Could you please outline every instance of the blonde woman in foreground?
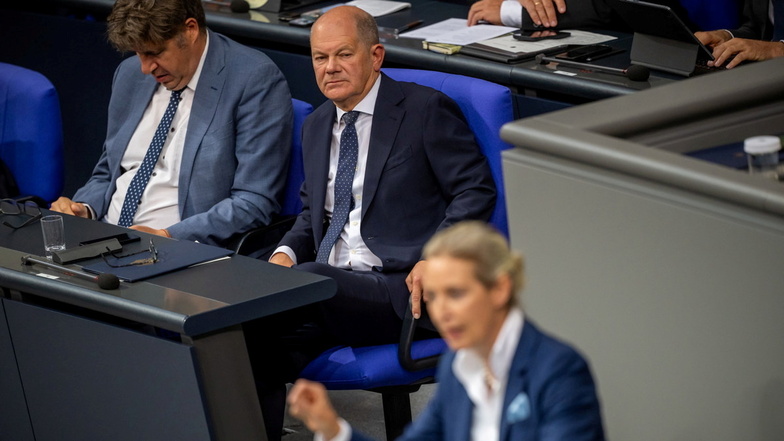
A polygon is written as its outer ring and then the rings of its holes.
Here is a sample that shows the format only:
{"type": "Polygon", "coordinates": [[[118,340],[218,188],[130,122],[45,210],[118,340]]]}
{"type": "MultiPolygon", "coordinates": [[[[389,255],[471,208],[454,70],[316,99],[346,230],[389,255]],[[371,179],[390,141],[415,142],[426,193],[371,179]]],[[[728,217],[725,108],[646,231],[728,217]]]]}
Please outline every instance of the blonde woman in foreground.
{"type": "MultiPolygon", "coordinates": [[[[600,409],[593,380],[587,363],[573,348],[543,333],[525,316],[517,296],[523,285],[523,263],[520,255],[510,250],[505,238],[483,222],[470,221],[457,224],[438,233],[425,245],[424,256],[427,262],[423,276],[424,297],[430,317],[450,348],[440,361],[437,377],[439,383],[434,396],[424,411],[407,429],[399,440],[466,441],[499,441],[604,440],[600,409]]],[[[316,439],[335,440],[367,440],[338,416],[321,384],[299,379],[289,395],[290,411],[316,433],[316,439]]]]}

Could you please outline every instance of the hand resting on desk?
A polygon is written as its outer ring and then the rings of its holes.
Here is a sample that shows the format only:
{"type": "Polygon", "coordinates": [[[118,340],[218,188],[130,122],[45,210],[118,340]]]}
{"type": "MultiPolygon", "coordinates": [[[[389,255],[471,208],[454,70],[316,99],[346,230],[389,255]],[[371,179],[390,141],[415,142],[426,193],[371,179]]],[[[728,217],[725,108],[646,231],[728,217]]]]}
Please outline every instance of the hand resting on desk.
{"type": "Polygon", "coordinates": [[[72,201],[72,200],[66,197],[60,197],[50,205],[50,209],[57,212],[85,218],[90,218],[90,212],[84,204],[72,201]]]}
{"type": "MultiPolygon", "coordinates": [[[[534,24],[538,26],[549,27],[555,27],[558,23],[558,14],[562,14],[566,12],[566,0],[518,0],[522,7],[526,10],[534,24]]],[[[510,25],[502,22],[501,15],[501,6],[504,0],[480,0],[472,5],[469,11],[468,20],[468,25],[472,26],[482,21],[497,25],[505,24],[510,25]]]]}

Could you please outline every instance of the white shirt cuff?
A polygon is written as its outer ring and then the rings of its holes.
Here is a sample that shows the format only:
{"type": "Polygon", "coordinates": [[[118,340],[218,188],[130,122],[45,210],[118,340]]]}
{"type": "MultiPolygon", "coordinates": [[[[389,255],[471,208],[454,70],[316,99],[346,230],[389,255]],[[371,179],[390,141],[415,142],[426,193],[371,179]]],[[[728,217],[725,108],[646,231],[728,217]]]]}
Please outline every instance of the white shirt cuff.
{"type": "Polygon", "coordinates": [[[320,432],[316,432],[314,435],[314,441],[350,441],[352,434],[352,429],[350,425],[343,419],[339,417],[338,422],[340,428],[338,434],[330,440],[326,440],[320,432]]]}
{"type": "Polygon", "coordinates": [[[283,253],[287,255],[294,263],[295,264],[297,264],[297,259],[296,255],[293,250],[290,247],[286,246],[281,246],[276,249],[275,249],[270,258],[276,254],[277,253],[283,253]]]}
{"type": "Polygon", "coordinates": [[[520,27],[522,24],[522,20],[523,6],[516,0],[506,0],[501,3],[500,16],[503,25],[513,27],[520,27]]]}
{"type": "Polygon", "coordinates": [[[96,220],[96,214],[94,210],[89,204],[83,203],[82,203],[87,209],[90,215],[90,219],[96,220]]]}

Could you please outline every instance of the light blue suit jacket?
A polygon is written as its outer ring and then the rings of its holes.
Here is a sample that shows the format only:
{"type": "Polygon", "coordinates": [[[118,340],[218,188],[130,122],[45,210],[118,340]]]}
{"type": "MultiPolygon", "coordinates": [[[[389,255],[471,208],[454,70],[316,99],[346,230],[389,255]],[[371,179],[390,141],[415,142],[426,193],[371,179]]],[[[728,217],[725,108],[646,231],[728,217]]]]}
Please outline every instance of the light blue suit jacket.
{"type": "MultiPolygon", "coordinates": [[[[208,51],[195,93],[183,152],[179,179],[178,200],[181,222],[167,227],[172,237],[225,246],[239,234],[269,222],[272,216],[278,212],[290,153],[292,126],[292,110],[289,90],[285,79],[275,64],[260,51],[243,46],[209,30],[210,36],[208,51]]],[[[152,76],[142,74],[138,57],[134,56],[122,62],[115,73],[111,100],[109,106],[107,135],[102,154],[89,181],[75,195],[73,200],[90,204],[99,220],[104,217],[115,189],[115,183],[121,172],[120,163],[126,148],[158,84],[152,76]]]]}
{"type": "MultiPolygon", "coordinates": [[[[522,334],[511,367],[503,405],[500,432],[500,441],[602,441],[604,437],[600,408],[593,380],[587,363],[573,348],[543,333],[526,318],[522,334]]],[[[437,374],[439,382],[436,393],[422,414],[412,423],[398,441],[466,441],[470,439],[473,405],[461,383],[457,379],[451,369],[455,354],[451,352],[442,357],[437,374]]],[[[356,431],[351,438],[356,441],[368,440],[356,431]]]]}

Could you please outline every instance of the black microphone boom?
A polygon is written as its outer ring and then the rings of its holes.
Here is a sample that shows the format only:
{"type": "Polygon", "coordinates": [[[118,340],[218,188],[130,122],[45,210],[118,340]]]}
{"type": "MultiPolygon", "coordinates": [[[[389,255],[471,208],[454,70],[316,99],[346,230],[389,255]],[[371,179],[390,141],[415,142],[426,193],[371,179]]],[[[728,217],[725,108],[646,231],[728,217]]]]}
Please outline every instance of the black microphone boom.
{"type": "Polygon", "coordinates": [[[103,273],[98,275],[87,273],[56,264],[51,262],[33,257],[28,255],[22,257],[22,264],[27,265],[38,264],[54,270],[63,274],[90,281],[97,283],[100,288],[106,290],[118,289],[120,283],[119,279],[116,275],[108,273],[103,273]]]}
{"type": "Polygon", "coordinates": [[[632,65],[625,69],[621,69],[572,61],[548,57],[543,54],[538,54],[535,59],[541,64],[544,64],[548,62],[554,62],[560,65],[565,66],[619,75],[627,77],[630,81],[646,81],[650,75],[650,71],[647,67],[639,65],[632,65]]]}

